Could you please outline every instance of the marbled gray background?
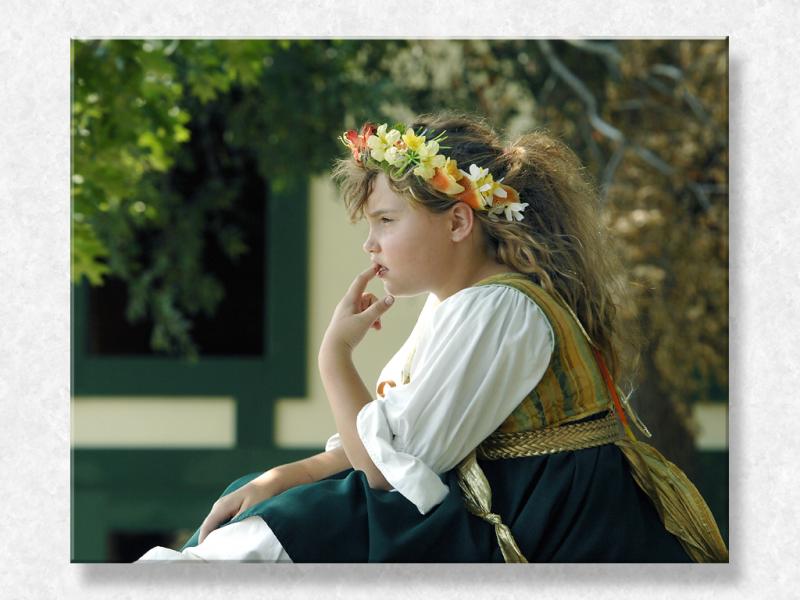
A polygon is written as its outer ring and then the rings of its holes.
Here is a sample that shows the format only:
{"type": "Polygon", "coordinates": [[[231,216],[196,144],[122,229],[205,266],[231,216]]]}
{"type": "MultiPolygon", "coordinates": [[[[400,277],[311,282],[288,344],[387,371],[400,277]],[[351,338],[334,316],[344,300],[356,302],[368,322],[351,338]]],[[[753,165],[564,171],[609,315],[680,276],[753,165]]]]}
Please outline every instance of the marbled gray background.
{"type": "Polygon", "coordinates": [[[223,1],[175,2],[153,1],[4,0],[0,8],[0,335],[0,499],[0,594],[5,598],[263,598],[458,598],[474,596],[489,598],[705,598],[796,597],[793,572],[800,549],[797,537],[799,494],[795,485],[798,405],[789,391],[798,383],[797,348],[800,249],[793,242],[800,227],[796,178],[800,135],[797,117],[800,5],[791,1],[752,0],[655,2],[547,1],[444,2],[424,1],[223,1]],[[564,565],[493,566],[385,565],[70,565],[69,398],[70,394],[69,281],[69,40],[73,37],[712,37],[730,35],[731,263],[731,527],[731,564],[710,566],[564,565]]]}

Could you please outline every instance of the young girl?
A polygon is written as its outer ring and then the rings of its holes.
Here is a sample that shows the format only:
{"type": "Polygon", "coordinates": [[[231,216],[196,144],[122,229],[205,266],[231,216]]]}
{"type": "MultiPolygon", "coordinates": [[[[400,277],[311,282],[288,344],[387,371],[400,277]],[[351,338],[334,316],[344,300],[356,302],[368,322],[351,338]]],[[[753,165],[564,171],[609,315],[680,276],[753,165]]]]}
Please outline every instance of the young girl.
{"type": "Polygon", "coordinates": [[[681,471],[632,434],[613,381],[623,370],[614,298],[622,292],[600,226],[593,191],[576,156],[560,142],[543,133],[529,134],[507,148],[480,118],[446,113],[422,116],[409,125],[370,125],[341,137],[353,154],[334,169],[352,219],[367,218],[370,229],[363,247],[371,263],[355,278],[334,312],[319,351],[319,369],[338,430],[321,454],[233,481],[195,534],[179,553],[157,546],[139,560],[191,559],[326,562],[404,561],[419,562],[650,562],[727,561],[727,551],[705,502],[681,471]],[[384,368],[374,394],[361,382],[351,354],[370,328],[378,329],[395,296],[430,295],[411,336],[384,368]],[[381,278],[387,295],[380,299],[364,290],[373,277],[381,278]]]}

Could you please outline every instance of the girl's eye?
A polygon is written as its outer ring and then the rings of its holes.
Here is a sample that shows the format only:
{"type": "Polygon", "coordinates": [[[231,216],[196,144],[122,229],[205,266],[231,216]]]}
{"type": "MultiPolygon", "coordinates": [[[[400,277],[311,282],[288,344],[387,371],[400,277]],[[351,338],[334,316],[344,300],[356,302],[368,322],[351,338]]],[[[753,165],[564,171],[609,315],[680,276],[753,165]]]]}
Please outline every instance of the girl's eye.
{"type": "Polygon", "coordinates": [[[390,222],[393,220],[385,217],[382,217],[381,220],[381,222],[386,223],[390,222]]]}

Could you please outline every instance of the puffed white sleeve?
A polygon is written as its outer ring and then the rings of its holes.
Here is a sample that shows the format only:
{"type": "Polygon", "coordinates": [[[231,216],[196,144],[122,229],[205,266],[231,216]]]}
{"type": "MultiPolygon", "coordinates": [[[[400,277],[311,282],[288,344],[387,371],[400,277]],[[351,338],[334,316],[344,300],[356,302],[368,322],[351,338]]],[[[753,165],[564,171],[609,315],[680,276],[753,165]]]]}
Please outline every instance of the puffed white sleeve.
{"type": "Polygon", "coordinates": [[[340,437],[338,431],[331,436],[327,440],[325,446],[325,451],[327,452],[335,449],[341,447],[341,442],[340,437]]]}
{"type": "Polygon", "coordinates": [[[440,475],[454,467],[504,421],[541,379],[550,361],[554,346],[553,328],[536,303],[522,292],[508,286],[488,285],[464,289],[443,301],[432,314],[428,329],[420,335],[412,366],[411,383],[387,389],[383,398],[377,398],[363,407],[357,417],[357,432],[371,459],[394,489],[416,505],[421,514],[425,514],[444,499],[449,492],[440,475]]]}
{"type": "MultiPolygon", "coordinates": [[[[424,329],[430,320],[432,314],[440,303],[434,294],[429,294],[427,299],[408,338],[384,367],[379,375],[378,382],[389,380],[396,382],[402,382],[402,371],[407,359],[409,353],[416,343],[421,331],[424,329]]],[[[340,433],[336,432],[327,439],[325,446],[325,452],[341,447],[340,433]]]]}

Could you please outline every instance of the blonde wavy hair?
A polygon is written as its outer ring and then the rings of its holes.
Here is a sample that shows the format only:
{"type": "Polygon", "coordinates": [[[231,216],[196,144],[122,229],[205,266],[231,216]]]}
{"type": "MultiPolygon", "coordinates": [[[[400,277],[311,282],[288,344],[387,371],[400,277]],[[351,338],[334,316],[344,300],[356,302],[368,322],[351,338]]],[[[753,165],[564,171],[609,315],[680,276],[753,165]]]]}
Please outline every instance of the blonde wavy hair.
{"type": "MultiPolygon", "coordinates": [[[[628,301],[628,291],[622,280],[620,263],[608,244],[607,233],[602,224],[596,188],[576,154],[563,143],[545,131],[537,131],[524,135],[506,147],[485,119],[472,115],[447,111],[419,116],[407,125],[416,131],[427,127],[429,140],[444,129],[447,136],[442,153],[456,160],[459,165],[476,164],[519,192],[521,202],[528,202],[523,221],[490,220],[486,212],[476,211],[477,220],[487,239],[487,253],[498,261],[526,275],[550,293],[559,296],[569,305],[600,352],[615,379],[630,374],[636,359],[637,335],[627,327],[624,336],[619,322],[617,304],[628,301]]],[[[363,218],[365,205],[378,174],[384,172],[379,166],[359,163],[349,158],[336,160],[332,175],[339,186],[351,221],[356,222],[363,218]]],[[[447,211],[456,201],[432,188],[409,171],[401,180],[389,179],[390,185],[397,193],[435,213],[447,211]]]]}

